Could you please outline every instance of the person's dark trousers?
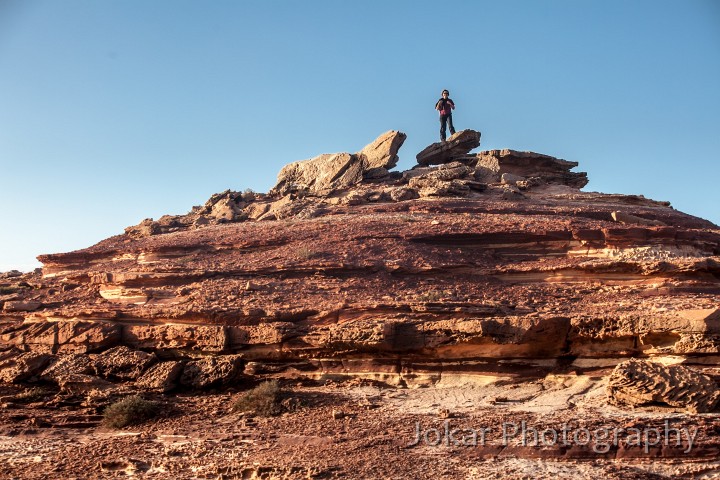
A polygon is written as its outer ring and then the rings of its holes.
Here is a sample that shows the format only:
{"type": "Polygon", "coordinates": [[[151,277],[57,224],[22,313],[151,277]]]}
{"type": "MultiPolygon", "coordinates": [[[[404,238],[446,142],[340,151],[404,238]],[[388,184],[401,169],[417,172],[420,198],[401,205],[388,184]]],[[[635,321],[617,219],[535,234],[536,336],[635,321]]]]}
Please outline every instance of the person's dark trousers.
{"type": "Polygon", "coordinates": [[[446,141],[446,126],[449,126],[450,134],[453,135],[455,131],[452,121],[452,113],[447,115],[440,115],[440,120],[441,126],[440,131],[441,141],[446,141]]]}

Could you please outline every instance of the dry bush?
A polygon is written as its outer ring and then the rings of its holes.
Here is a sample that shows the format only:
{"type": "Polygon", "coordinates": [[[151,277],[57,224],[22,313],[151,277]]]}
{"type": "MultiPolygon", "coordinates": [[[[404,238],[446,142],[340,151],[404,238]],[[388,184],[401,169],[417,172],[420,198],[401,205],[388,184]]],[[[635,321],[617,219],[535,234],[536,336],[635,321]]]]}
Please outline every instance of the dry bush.
{"type": "Polygon", "coordinates": [[[283,411],[283,408],[280,401],[281,391],[279,384],[277,380],[273,380],[264,382],[251,390],[243,394],[233,405],[233,410],[236,411],[252,413],[262,416],[270,416],[277,415],[283,411]]]}
{"type": "Polygon", "coordinates": [[[160,402],[146,400],[138,395],[134,395],[125,398],[110,405],[105,409],[103,417],[103,425],[112,428],[122,428],[129,425],[141,423],[157,416],[160,410],[160,402]]]}

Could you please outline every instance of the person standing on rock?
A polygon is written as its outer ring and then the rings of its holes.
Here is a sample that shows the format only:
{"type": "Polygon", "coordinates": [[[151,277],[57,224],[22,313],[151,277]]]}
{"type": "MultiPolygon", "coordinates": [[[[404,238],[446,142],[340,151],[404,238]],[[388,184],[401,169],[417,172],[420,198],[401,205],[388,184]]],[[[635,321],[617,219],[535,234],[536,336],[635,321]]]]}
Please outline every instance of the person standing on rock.
{"type": "Polygon", "coordinates": [[[449,91],[445,89],[442,92],[442,96],[435,105],[435,109],[439,111],[440,115],[440,125],[441,123],[440,133],[441,141],[446,141],[446,128],[449,124],[450,134],[452,135],[456,132],[452,122],[452,111],[455,107],[454,102],[449,97],[449,91]]]}

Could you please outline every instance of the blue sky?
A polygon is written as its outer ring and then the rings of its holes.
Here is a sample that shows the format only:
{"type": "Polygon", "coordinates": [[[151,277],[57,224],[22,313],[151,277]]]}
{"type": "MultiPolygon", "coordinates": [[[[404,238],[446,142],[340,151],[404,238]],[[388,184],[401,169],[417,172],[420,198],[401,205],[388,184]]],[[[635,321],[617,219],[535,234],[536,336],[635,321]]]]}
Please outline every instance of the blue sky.
{"type": "Polygon", "coordinates": [[[366,1],[0,0],[0,197],[3,225],[0,231],[0,270],[35,268],[35,255],[85,248],[148,217],[184,213],[224,189],[268,191],[282,165],[323,153],[356,151],[388,129],[407,133],[397,169],[412,168],[416,152],[438,139],[438,122],[432,105],[446,87],[457,104],[455,126],[483,132],[481,150],[503,148],[534,151],[580,162],[578,170],[589,172],[588,191],[634,194],[671,202],[676,209],[720,223],[720,2],[711,0],[655,1],[512,0],[492,2],[366,1]]]}

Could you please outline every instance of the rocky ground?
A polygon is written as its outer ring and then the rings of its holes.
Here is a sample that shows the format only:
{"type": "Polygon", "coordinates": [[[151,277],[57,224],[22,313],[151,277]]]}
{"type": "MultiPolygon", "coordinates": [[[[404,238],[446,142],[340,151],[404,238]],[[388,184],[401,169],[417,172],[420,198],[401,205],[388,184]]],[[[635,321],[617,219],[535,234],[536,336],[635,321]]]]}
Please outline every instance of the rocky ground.
{"type": "Polygon", "coordinates": [[[178,478],[182,479],[307,478],[481,478],[596,478],[639,479],[716,478],[720,473],[720,418],[715,414],[689,416],[658,408],[632,412],[606,407],[604,371],[591,376],[559,375],[532,380],[482,385],[483,381],[434,388],[406,389],[357,379],[337,382],[284,381],[284,396],[293,399],[291,410],[275,417],[262,417],[232,412],[233,401],[242,393],[233,388],[225,392],[187,393],[156,397],[165,407],[160,417],[141,425],[117,430],[102,427],[97,405],[77,405],[70,399],[47,397],[28,404],[12,403],[20,388],[4,388],[0,442],[2,478],[178,478]],[[615,431],[634,428],[642,432],[639,443],[622,431],[614,440],[615,431]],[[666,423],[681,432],[681,445],[677,444],[676,435],[665,436],[666,423]],[[535,441],[532,430],[544,431],[544,440],[535,441]],[[472,431],[486,433],[473,441],[472,431]],[[551,432],[558,434],[556,444],[551,432]]]}
{"type": "Polygon", "coordinates": [[[284,167],[270,193],[223,191],[184,215],[149,219],[84,250],[39,256],[44,268],[34,273],[0,273],[0,476],[11,478],[112,478],[130,476],[173,478],[717,478],[719,446],[720,310],[720,229],[712,223],[674,210],[668,203],[637,196],[583,192],[588,175],[572,171],[577,163],[530,152],[503,150],[468,153],[479,145],[480,133],[468,129],[419,153],[417,168],[393,173],[405,134],[388,131],[358,153],[328,154],[284,167]],[[163,404],[159,418],[117,431],[100,424],[105,407],[135,392],[163,404]],[[268,379],[279,379],[283,388],[283,414],[270,417],[232,411],[232,404],[249,388],[268,379]]]}

